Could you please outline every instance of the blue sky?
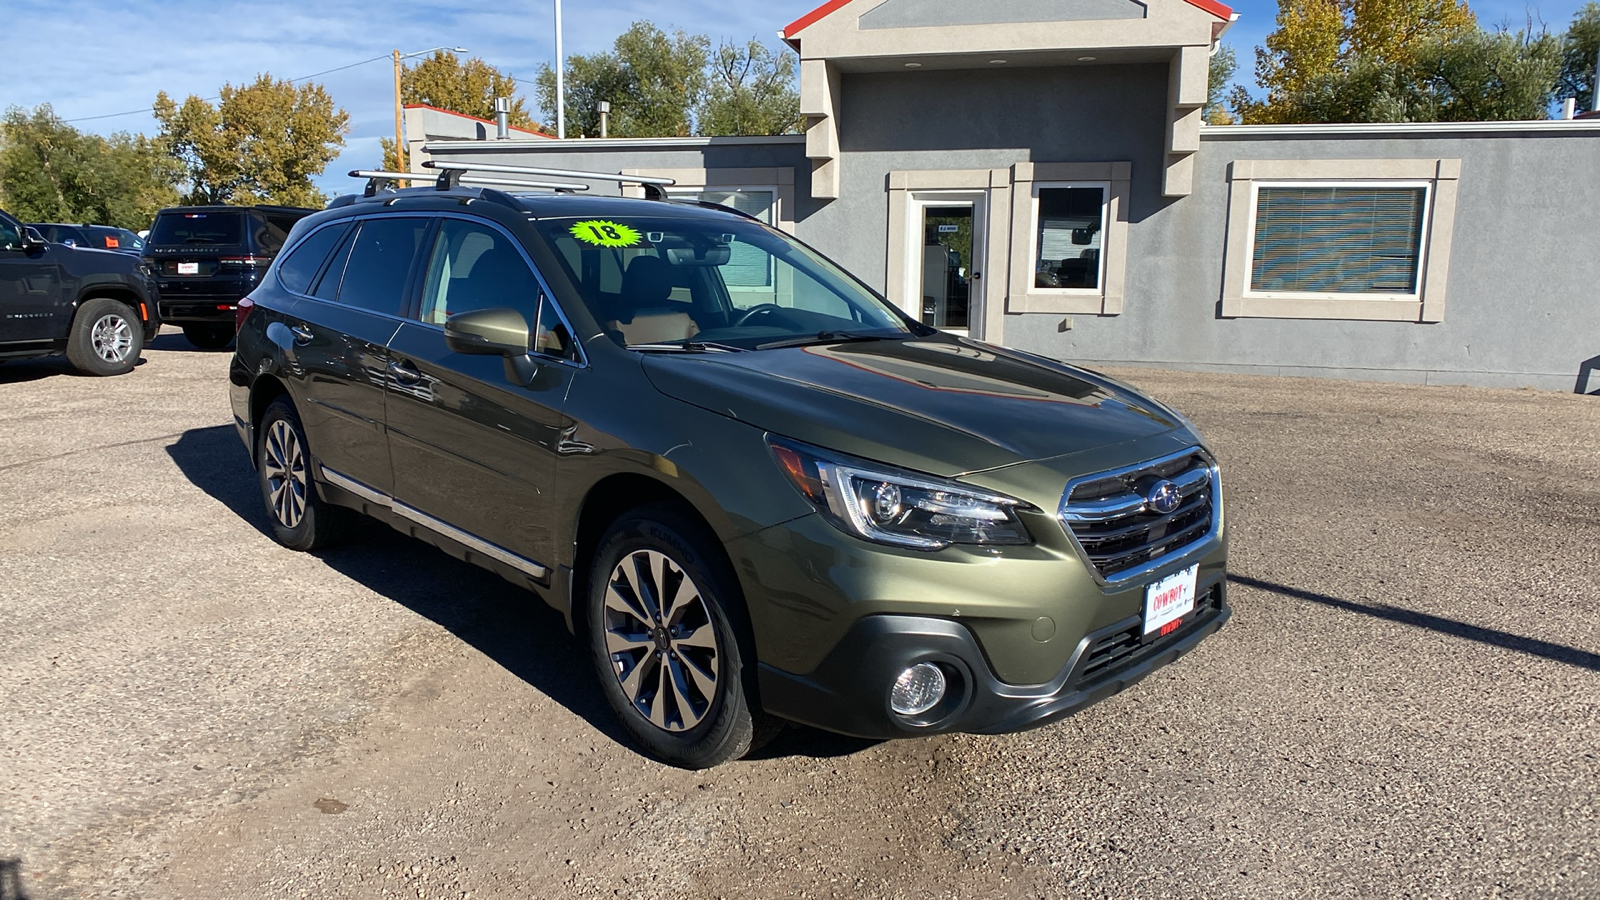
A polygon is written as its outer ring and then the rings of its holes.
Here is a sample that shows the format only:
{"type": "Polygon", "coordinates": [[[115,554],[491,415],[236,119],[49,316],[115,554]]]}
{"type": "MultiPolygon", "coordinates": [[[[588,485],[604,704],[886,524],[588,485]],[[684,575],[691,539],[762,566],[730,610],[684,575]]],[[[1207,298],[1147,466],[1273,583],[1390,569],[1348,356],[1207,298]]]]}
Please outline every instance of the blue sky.
{"type": "MultiPolygon", "coordinates": [[[[179,100],[192,93],[211,98],[226,81],[239,85],[265,70],[278,77],[298,77],[385,55],[395,48],[407,53],[437,46],[459,46],[518,78],[529,93],[539,64],[554,60],[552,0],[515,2],[322,0],[314,4],[278,4],[229,0],[167,0],[157,3],[58,0],[7,4],[3,65],[0,69],[0,107],[52,104],[59,115],[85,130],[155,132],[155,123],[147,112],[107,118],[84,118],[147,108],[161,89],[179,100]]],[[[752,3],[682,0],[564,0],[565,52],[586,53],[604,49],[633,21],[644,19],[721,39],[743,40],[756,36],[776,45],[776,30],[812,9],[822,0],[768,0],[752,3]]],[[[352,117],[345,151],[319,183],[333,194],[350,188],[345,170],[377,164],[379,138],[393,130],[391,65],[379,60],[318,78],[352,117]]],[[[1482,23],[1520,26],[1530,13],[1556,31],[1564,29],[1583,0],[1546,0],[1535,7],[1503,0],[1482,0],[1472,4],[1482,23]]],[[[1249,84],[1254,47],[1273,28],[1276,0],[1242,0],[1234,5],[1241,18],[1224,40],[1236,48],[1242,77],[1249,84]]]]}

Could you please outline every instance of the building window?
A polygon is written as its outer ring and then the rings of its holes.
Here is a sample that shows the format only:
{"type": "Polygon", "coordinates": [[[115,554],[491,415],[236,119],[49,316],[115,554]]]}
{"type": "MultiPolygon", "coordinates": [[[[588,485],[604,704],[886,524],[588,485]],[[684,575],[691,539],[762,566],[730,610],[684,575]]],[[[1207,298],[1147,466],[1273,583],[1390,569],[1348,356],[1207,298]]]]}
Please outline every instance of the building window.
{"type": "Polygon", "coordinates": [[[1226,219],[1225,256],[1220,315],[1224,318],[1304,318],[1428,323],[1442,321],[1461,165],[1460,159],[1235,159],[1229,166],[1229,204],[1226,219]]]}
{"type": "Polygon", "coordinates": [[[1076,289],[1098,291],[1103,283],[1103,260],[1102,247],[1106,228],[1108,185],[1103,185],[1034,184],[1034,289],[1076,289]]]}
{"type": "Polygon", "coordinates": [[[1413,300],[1418,293],[1428,185],[1292,184],[1257,184],[1252,235],[1250,292],[1257,293],[1289,293],[1319,295],[1371,295],[1413,300]]]}

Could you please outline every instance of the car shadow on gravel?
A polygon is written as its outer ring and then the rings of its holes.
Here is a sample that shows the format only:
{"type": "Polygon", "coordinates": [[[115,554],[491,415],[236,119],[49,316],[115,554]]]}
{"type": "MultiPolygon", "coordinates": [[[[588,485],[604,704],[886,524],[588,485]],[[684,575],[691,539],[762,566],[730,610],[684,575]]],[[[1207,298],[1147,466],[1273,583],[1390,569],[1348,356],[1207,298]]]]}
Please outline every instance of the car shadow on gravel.
{"type": "MultiPolygon", "coordinates": [[[[589,664],[558,613],[532,593],[377,522],[371,522],[350,541],[315,555],[331,568],[367,588],[430,619],[621,744],[630,746],[597,687],[589,664]]],[[[250,462],[233,426],[229,425],[189,430],[166,450],[187,479],[270,539],[270,530],[250,462]]]]}
{"type": "Polygon", "coordinates": [[[1237,574],[1230,574],[1229,582],[1347,611],[1434,631],[1600,672],[1600,654],[1572,647],[1393,606],[1388,604],[1370,604],[1360,603],[1237,574]]]}
{"type": "Polygon", "coordinates": [[[215,349],[200,348],[189,342],[182,333],[164,333],[158,335],[146,345],[146,349],[161,351],[172,351],[188,353],[203,354],[231,353],[233,349],[231,342],[227,347],[215,349]]]}
{"type": "MultiPolygon", "coordinates": [[[[600,692],[591,666],[578,641],[567,631],[563,618],[535,594],[374,521],[352,541],[315,555],[331,568],[371,590],[431,620],[623,746],[634,748],[600,692]]],[[[271,533],[250,462],[233,426],[225,425],[189,430],[165,449],[185,478],[271,540],[271,533]]],[[[793,756],[829,758],[854,754],[879,743],[791,725],[749,759],[773,759],[793,756]]]]}
{"type": "Polygon", "coordinates": [[[0,858],[0,900],[28,900],[22,885],[22,879],[21,860],[14,858],[0,858]]]}

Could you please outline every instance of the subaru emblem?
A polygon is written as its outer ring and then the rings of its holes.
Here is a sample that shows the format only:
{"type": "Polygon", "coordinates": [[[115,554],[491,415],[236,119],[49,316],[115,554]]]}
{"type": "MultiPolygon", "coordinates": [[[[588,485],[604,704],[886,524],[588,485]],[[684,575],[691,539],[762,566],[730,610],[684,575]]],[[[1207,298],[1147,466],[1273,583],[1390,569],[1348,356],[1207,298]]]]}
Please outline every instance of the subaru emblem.
{"type": "Polygon", "coordinates": [[[1162,480],[1157,482],[1148,489],[1145,496],[1147,508],[1156,513],[1163,515],[1169,514],[1178,509],[1182,502],[1182,495],[1177,485],[1167,480],[1162,480]]]}

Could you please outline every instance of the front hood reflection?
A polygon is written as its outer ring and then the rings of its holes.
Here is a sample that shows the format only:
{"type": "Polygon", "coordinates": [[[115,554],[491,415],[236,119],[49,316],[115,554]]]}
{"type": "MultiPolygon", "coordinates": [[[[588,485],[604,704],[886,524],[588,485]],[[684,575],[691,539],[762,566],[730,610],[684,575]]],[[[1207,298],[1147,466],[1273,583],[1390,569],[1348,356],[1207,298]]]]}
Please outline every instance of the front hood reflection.
{"type": "Polygon", "coordinates": [[[1173,430],[1179,424],[1155,403],[1079,369],[969,340],[937,336],[928,338],[833,344],[742,353],[645,356],[645,369],[655,386],[667,395],[774,432],[827,447],[938,474],[960,474],[1132,441],[1173,430]]]}

